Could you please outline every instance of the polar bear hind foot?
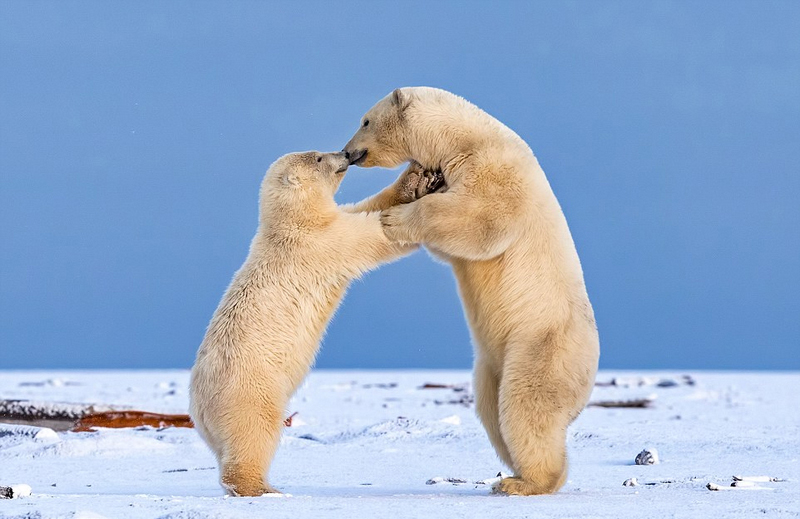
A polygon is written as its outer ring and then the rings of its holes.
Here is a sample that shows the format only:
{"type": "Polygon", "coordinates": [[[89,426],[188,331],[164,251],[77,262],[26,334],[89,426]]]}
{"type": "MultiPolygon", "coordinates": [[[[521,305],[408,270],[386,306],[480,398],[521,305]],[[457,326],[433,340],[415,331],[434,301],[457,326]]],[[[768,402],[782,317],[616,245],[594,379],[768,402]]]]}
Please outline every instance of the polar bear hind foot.
{"type": "Polygon", "coordinates": [[[282,492],[264,483],[262,477],[243,474],[241,470],[226,468],[223,473],[221,481],[221,485],[229,495],[236,497],[257,497],[265,494],[278,493],[282,492]]]}
{"type": "Polygon", "coordinates": [[[566,476],[566,472],[556,480],[545,483],[526,480],[516,476],[504,478],[496,483],[492,489],[492,494],[513,495],[517,495],[524,496],[550,494],[557,492],[565,482],[566,476]]]}

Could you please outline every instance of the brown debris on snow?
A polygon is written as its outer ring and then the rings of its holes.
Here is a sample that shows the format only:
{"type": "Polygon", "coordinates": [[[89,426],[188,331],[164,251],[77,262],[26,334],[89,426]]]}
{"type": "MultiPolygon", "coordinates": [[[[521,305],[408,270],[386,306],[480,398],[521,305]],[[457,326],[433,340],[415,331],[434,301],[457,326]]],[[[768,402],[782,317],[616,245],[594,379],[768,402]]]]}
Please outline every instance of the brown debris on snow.
{"type": "Polygon", "coordinates": [[[376,388],[381,389],[392,389],[398,387],[398,383],[394,382],[390,382],[388,383],[371,383],[363,384],[361,388],[368,389],[376,388]]]}
{"type": "Polygon", "coordinates": [[[79,419],[76,425],[72,428],[72,432],[86,432],[98,427],[111,428],[129,428],[145,426],[151,426],[156,428],[177,427],[190,428],[194,427],[188,414],[164,414],[129,410],[127,411],[111,411],[86,415],[79,419]]]}
{"type": "Polygon", "coordinates": [[[608,381],[599,381],[595,382],[595,387],[620,387],[624,388],[635,387],[655,386],[663,388],[670,387],[675,387],[683,385],[693,386],[697,383],[691,375],[680,375],[682,376],[670,378],[648,377],[615,377],[608,381]]]}
{"type": "Polygon", "coordinates": [[[587,407],[618,408],[647,408],[651,406],[655,400],[655,396],[649,396],[649,397],[618,400],[604,400],[592,401],[587,404],[587,407]]]}
{"type": "Polygon", "coordinates": [[[299,412],[294,412],[289,416],[285,419],[283,423],[285,427],[290,427],[292,426],[293,418],[299,414],[299,412]]]}
{"type": "Polygon", "coordinates": [[[5,486],[0,486],[0,499],[13,499],[22,497],[26,497],[31,495],[31,486],[24,484],[17,485],[5,486]]]}
{"type": "Polygon", "coordinates": [[[462,393],[454,398],[446,399],[435,399],[434,402],[437,405],[461,405],[467,407],[474,405],[474,395],[468,391],[469,387],[468,383],[456,384],[426,383],[416,388],[420,390],[425,390],[448,389],[455,393],[462,393]]]}
{"type": "Polygon", "coordinates": [[[461,392],[467,390],[467,384],[452,384],[430,383],[426,383],[418,387],[418,389],[450,389],[456,392],[461,392]]]}
{"type": "Polygon", "coordinates": [[[44,402],[25,400],[0,400],[0,422],[15,424],[30,425],[50,428],[56,431],[66,431],[71,429],[82,417],[91,414],[116,410],[110,406],[59,402],[44,402]]]}
{"type": "Polygon", "coordinates": [[[465,407],[471,407],[474,403],[474,395],[468,393],[462,395],[458,398],[447,400],[434,400],[435,405],[461,405],[465,407]]]}
{"type": "MultiPolygon", "coordinates": [[[[99,427],[108,428],[129,428],[151,426],[157,428],[174,427],[193,428],[189,414],[165,414],[127,409],[123,407],[116,407],[105,405],[56,402],[42,402],[23,400],[0,400],[0,422],[6,423],[49,428],[55,431],[87,432],[99,427]]],[[[292,427],[292,419],[299,413],[295,412],[284,420],[285,427],[292,427]]]]}

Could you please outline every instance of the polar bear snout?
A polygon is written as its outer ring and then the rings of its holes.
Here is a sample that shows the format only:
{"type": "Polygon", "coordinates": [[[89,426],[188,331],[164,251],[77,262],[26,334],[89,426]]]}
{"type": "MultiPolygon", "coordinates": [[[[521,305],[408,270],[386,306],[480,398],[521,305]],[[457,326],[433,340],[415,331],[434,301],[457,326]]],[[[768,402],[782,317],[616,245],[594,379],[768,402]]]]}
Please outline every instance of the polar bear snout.
{"type": "Polygon", "coordinates": [[[344,152],[348,160],[350,165],[358,165],[358,162],[363,160],[367,154],[367,149],[358,149],[350,151],[349,152],[346,146],[344,152]]]}
{"type": "Polygon", "coordinates": [[[335,172],[337,174],[344,173],[348,168],[351,163],[348,156],[346,152],[340,152],[338,153],[332,154],[335,160],[335,164],[337,164],[337,168],[335,172]]]}
{"type": "Polygon", "coordinates": [[[315,152],[314,155],[316,162],[320,163],[324,160],[321,172],[326,175],[332,173],[338,175],[343,173],[348,169],[350,162],[345,151],[333,152],[323,153],[315,152]]]}

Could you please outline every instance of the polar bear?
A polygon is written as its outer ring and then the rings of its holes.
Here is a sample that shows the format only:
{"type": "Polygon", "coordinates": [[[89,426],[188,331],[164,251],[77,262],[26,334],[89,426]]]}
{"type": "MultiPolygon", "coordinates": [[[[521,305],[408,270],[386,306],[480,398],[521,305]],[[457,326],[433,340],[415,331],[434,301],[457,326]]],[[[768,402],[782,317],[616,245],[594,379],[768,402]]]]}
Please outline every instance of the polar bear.
{"type": "Polygon", "coordinates": [[[562,211],[533,152],[517,134],[478,107],[447,91],[426,87],[398,88],[371,108],[361,120],[361,126],[344,149],[352,163],[366,167],[392,167],[411,159],[427,170],[442,170],[446,186],[444,191],[383,211],[382,220],[387,236],[399,243],[420,243],[452,265],[475,347],[474,378],[477,412],[499,457],[514,471],[515,476],[501,480],[494,491],[522,495],[554,493],[564,484],[567,475],[566,430],[588,401],[598,367],[599,341],[592,308],[586,291],[580,262],[562,211]]]}
{"type": "Polygon", "coordinates": [[[277,491],[267,483],[267,474],[282,431],[285,407],[312,364],[324,331],[350,282],[364,272],[411,252],[416,246],[390,242],[381,227],[379,211],[425,194],[426,179],[432,179],[413,163],[396,182],[372,198],[354,206],[338,207],[333,198],[349,164],[343,153],[304,152],[285,155],[270,166],[261,185],[259,226],[245,263],[235,275],[210,322],[192,370],[190,386],[190,413],[197,430],[219,459],[221,485],[232,495],[253,496],[277,491]]]}

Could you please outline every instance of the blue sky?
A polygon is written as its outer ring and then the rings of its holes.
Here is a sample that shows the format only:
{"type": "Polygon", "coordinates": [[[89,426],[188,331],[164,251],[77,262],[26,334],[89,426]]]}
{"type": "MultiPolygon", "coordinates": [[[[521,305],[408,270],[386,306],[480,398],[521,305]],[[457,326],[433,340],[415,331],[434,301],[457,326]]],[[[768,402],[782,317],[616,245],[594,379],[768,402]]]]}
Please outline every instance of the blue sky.
{"type": "MultiPolygon", "coordinates": [[[[286,152],[310,149],[339,150],[356,129],[362,113],[398,85],[432,85],[463,95],[520,133],[537,155],[566,214],[583,263],[588,289],[598,318],[603,368],[800,369],[800,2],[273,2],[0,2],[0,12],[0,368],[189,367],[216,304],[245,255],[256,226],[258,186],[269,163],[286,152]]],[[[473,352],[450,270],[422,252],[372,273],[354,285],[330,327],[317,366],[339,368],[469,367],[473,352]]],[[[352,168],[339,191],[339,201],[359,200],[392,181],[395,172],[352,168]]]]}

